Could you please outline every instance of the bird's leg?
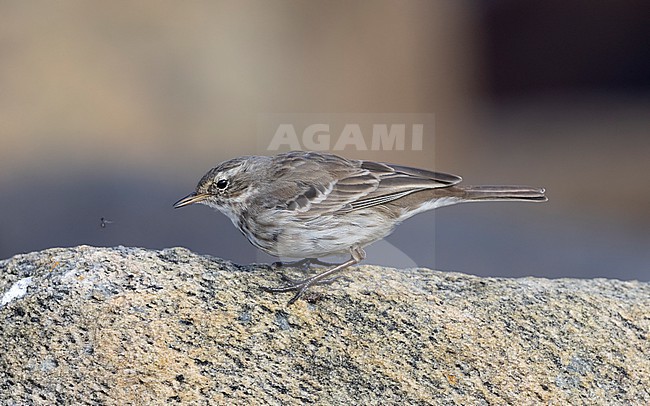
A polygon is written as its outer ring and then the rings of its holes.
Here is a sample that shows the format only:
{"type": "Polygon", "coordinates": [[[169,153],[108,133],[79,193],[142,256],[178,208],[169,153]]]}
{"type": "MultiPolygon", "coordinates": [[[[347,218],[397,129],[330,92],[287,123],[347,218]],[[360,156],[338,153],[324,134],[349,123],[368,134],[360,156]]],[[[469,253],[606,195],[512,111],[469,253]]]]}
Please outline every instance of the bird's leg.
{"type": "MultiPolygon", "coordinates": [[[[293,262],[283,263],[279,261],[272,264],[272,268],[276,269],[283,268],[299,268],[304,271],[308,271],[311,267],[311,265],[315,265],[331,267],[337,266],[338,264],[326,262],[320,260],[316,258],[306,258],[301,260],[293,262]]],[[[305,281],[304,280],[296,279],[291,278],[284,273],[281,276],[282,280],[292,285],[297,285],[305,281]]],[[[321,285],[332,283],[340,277],[336,276],[337,277],[322,280],[315,284],[321,285]]]]}
{"type": "MultiPolygon", "coordinates": [[[[301,280],[299,279],[294,279],[289,277],[285,274],[281,274],[281,279],[289,284],[289,286],[294,286],[299,285],[305,282],[309,278],[301,280]]],[[[313,283],[313,285],[323,285],[330,284],[339,279],[343,275],[335,275],[333,277],[317,281],[318,282],[313,283]]]]}
{"type": "Polygon", "coordinates": [[[272,267],[277,268],[289,267],[290,268],[301,268],[306,270],[310,268],[311,265],[330,266],[334,266],[338,264],[322,261],[317,258],[306,258],[304,259],[292,262],[288,262],[284,263],[280,261],[275,261],[277,262],[272,263],[272,267]]]}
{"type": "Polygon", "coordinates": [[[333,263],[319,260],[318,258],[311,258],[309,263],[311,264],[309,265],[317,265],[327,267],[332,267],[338,265],[335,263],[333,263]]]}
{"type": "Polygon", "coordinates": [[[366,255],[364,250],[359,247],[353,247],[351,250],[351,258],[347,261],[318,274],[297,282],[285,287],[276,288],[262,287],[265,291],[275,293],[293,291],[298,291],[288,303],[288,306],[296,302],[311,286],[326,283],[330,283],[338,278],[338,276],[332,276],[348,267],[356,264],[365,259],[366,255]]]}
{"type": "Polygon", "coordinates": [[[288,305],[293,304],[297,299],[301,297],[310,286],[318,284],[325,278],[342,270],[349,266],[356,264],[358,261],[353,258],[343,263],[318,274],[300,281],[291,281],[289,286],[275,288],[265,287],[261,288],[268,292],[276,293],[294,291],[298,291],[288,303],[288,305]]]}

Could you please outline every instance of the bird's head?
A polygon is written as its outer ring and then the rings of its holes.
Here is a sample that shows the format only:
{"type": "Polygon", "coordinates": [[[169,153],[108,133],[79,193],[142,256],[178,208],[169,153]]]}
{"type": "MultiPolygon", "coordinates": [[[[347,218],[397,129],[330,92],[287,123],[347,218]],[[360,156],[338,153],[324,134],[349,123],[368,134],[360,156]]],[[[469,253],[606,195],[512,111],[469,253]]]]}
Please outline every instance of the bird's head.
{"type": "Polygon", "coordinates": [[[254,178],[253,171],[250,170],[255,164],[255,157],[240,157],[222,163],[205,174],[198,183],[194,192],[176,202],[173,208],[178,208],[197,203],[201,203],[220,210],[221,212],[228,211],[235,204],[244,200],[250,190],[249,188],[254,178]]]}

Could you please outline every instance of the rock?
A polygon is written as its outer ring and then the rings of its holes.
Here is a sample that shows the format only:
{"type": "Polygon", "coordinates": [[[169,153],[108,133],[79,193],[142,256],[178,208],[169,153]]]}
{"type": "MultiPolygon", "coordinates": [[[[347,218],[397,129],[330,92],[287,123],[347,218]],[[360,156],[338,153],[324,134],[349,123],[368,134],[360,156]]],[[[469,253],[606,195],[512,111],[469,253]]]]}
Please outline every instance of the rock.
{"type": "Polygon", "coordinates": [[[650,284],[604,280],[494,279],[420,269],[400,270],[365,265],[330,286],[314,288],[307,298],[287,307],[291,294],[269,294],[258,287],[281,284],[280,273],[265,265],[241,266],[179,248],[156,251],[134,248],[98,248],[85,246],[19,255],[0,262],[0,403],[4,405],[45,404],[247,404],[252,403],[285,404],[307,403],[340,404],[650,404],[650,284]]]}

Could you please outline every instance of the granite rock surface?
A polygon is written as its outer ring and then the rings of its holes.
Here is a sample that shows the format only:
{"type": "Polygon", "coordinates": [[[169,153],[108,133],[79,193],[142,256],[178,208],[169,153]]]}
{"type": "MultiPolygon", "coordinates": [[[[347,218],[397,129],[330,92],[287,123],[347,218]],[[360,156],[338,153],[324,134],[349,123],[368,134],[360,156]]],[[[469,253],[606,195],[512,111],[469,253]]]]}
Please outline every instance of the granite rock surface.
{"type": "Polygon", "coordinates": [[[446,404],[650,404],[650,283],[603,280],[490,279],[423,269],[398,270],[373,266],[360,266],[330,286],[320,286],[292,306],[285,305],[292,295],[264,293],[259,287],[280,285],[283,271],[294,278],[299,270],[280,271],[265,265],[240,266],[217,258],[197,255],[181,247],[159,251],[123,247],[101,248],[84,246],[18,255],[0,263],[0,405],[51,404],[407,404],[411,405],[446,404]]]}

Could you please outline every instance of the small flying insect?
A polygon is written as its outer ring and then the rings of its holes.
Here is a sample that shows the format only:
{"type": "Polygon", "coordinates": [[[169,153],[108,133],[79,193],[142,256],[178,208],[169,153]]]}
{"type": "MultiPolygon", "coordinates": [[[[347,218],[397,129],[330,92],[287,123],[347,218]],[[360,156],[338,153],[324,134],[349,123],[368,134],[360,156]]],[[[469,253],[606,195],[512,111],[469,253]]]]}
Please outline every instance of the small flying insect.
{"type": "Polygon", "coordinates": [[[113,221],[106,219],[103,217],[101,217],[100,220],[100,227],[102,228],[106,228],[107,225],[113,223],[113,221]]]}

